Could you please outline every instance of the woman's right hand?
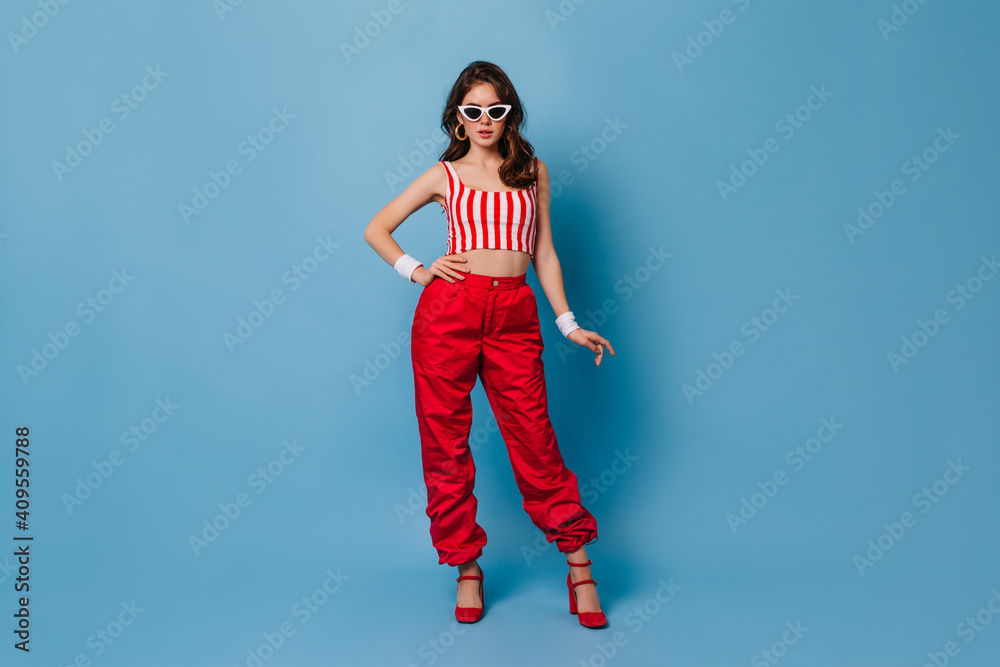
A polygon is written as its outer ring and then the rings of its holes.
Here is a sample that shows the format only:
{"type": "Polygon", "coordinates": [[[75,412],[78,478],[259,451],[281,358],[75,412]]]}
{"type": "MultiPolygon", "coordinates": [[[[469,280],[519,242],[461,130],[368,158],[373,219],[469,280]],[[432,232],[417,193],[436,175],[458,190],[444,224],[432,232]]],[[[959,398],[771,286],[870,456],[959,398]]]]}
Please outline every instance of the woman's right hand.
{"type": "Polygon", "coordinates": [[[457,280],[464,280],[464,274],[471,271],[464,265],[468,262],[466,258],[458,255],[447,255],[438,258],[427,268],[420,266],[416,268],[413,275],[414,281],[426,287],[437,277],[441,277],[449,282],[453,283],[457,280]]]}

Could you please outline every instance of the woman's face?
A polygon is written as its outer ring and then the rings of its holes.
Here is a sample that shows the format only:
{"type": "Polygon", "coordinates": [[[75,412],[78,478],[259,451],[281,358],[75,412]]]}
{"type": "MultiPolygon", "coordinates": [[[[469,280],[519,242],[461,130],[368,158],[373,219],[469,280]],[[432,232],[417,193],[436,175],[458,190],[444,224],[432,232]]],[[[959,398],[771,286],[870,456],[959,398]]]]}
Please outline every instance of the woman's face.
{"type": "MultiPolygon", "coordinates": [[[[484,112],[477,121],[469,121],[460,111],[456,111],[459,122],[465,125],[465,132],[471,141],[483,147],[487,147],[497,143],[505,130],[507,117],[500,121],[494,121],[484,112]]],[[[492,85],[488,83],[476,83],[466,94],[460,103],[462,105],[476,105],[484,109],[501,103],[492,85]]]]}

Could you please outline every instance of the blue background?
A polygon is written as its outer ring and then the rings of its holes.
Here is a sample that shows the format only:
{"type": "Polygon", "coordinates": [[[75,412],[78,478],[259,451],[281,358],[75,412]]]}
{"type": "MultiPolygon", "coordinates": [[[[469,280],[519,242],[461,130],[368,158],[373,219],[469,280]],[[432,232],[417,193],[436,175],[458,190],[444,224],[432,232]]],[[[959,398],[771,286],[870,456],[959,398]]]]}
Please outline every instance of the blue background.
{"type": "MultiPolygon", "coordinates": [[[[954,641],[959,666],[994,665],[1000,652],[1000,620],[985,610],[974,633],[962,625],[1000,590],[997,471],[1000,284],[983,262],[1000,252],[997,197],[1000,3],[988,1],[638,2],[409,2],[288,2],[245,2],[221,13],[212,3],[11,1],[3,7],[0,188],[0,540],[3,664],[248,665],[268,634],[292,629],[262,665],[724,665],[767,664],[765,648],[787,665],[922,665],[954,641]],[[589,551],[610,628],[588,632],[566,611],[565,560],[528,521],[481,386],[473,393],[480,521],[486,530],[486,617],[477,626],[453,626],[455,571],[437,564],[425,514],[409,349],[405,342],[420,289],[401,280],[361,238],[369,219],[441,155],[438,126],[446,93],[463,67],[480,58],[503,66],[526,106],[526,135],[553,174],[571,180],[552,197],[552,225],[571,308],[611,341],[618,353],[596,368],[590,353],[561,338],[536,277],[552,418],[564,454],[601,529],[589,551]],[[14,429],[31,427],[31,653],[13,649],[14,429]],[[282,302],[238,345],[223,338],[278,288],[282,302]],[[114,128],[68,173],[53,167],[104,120],[114,128]],[[898,179],[899,195],[862,234],[844,231],[898,179]],[[785,456],[817,435],[823,418],[843,426],[803,465],[785,456]],[[947,320],[902,364],[889,361],[940,308],[947,320]],[[180,212],[232,160],[237,170],[195,216],[180,212]],[[323,243],[338,245],[299,283],[282,278],[323,243]],[[242,144],[271,122],[275,109],[289,116],[258,152],[242,144]],[[322,587],[330,572],[342,583],[306,616],[296,605],[322,587]],[[926,151],[932,162],[916,181],[906,162],[926,151]],[[198,549],[190,542],[213,521],[224,528],[198,549]],[[783,313],[769,312],[780,289],[797,296],[783,313]],[[801,121],[790,137],[778,122],[797,111],[801,121]],[[763,165],[743,165],[773,139],[763,165]],[[954,137],[942,153],[932,146],[949,127],[954,137]],[[649,272],[651,248],[671,256],[649,272]],[[601,144],[607,122],[619,123],[613,142],[601,144]],[[977,291],[959,307],[957,286],[977,291]],[[718,183],[741,184],[724,196],[718,183]],[[73,321],[77,336],[58,336],[73,321]]],[[[414,213],[394,234],[405,251],[427,262],[445,253],[445,220],[436,205],[414,213]]]]}

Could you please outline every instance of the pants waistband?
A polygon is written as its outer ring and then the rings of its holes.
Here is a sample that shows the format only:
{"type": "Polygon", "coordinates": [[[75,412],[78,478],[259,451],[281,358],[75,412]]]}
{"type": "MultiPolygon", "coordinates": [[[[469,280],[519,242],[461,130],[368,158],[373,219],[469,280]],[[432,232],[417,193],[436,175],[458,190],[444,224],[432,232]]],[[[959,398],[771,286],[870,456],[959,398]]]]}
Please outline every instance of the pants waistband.
{"type": "Polygon", "coordinates": [[[473,273],[469,273],[465,275],[465,280],[461,282],[467,286],[491,290],[514,289],[526,285],[526,274],[509,277],[502,277],[473,273]]]}

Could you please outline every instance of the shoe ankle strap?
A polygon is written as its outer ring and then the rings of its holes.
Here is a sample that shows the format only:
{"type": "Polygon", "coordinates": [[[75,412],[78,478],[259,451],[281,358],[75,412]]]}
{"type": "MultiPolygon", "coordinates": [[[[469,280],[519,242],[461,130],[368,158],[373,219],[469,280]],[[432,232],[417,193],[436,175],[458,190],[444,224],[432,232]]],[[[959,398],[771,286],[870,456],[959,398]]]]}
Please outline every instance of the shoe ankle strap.
{"type": "Polygon", "coordinates": [[[569,562],[567,563],[571,566],[582,567],[591,565],[592,561],[589,560],[584,563],[578,563],[569,562]]]}
{"type": "Polygon", "coordinates": [[[461,576],[456,579],[456,581],[460,581],[466,579],[478,580],[483,581],[483,575],[481,574],[479,575],[471,575],[461,576]]]}
{"type": "Polygon", "coordinates": [[[586,579],[588,580],[583,580],[578,582],[572,583],[573,588],[574,587],[585,584],[591,583],[595,585],[596,587],[597,583],[595,580],[591,579],[586,579]]]}

